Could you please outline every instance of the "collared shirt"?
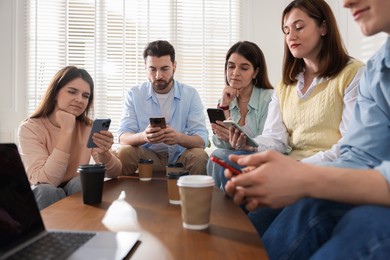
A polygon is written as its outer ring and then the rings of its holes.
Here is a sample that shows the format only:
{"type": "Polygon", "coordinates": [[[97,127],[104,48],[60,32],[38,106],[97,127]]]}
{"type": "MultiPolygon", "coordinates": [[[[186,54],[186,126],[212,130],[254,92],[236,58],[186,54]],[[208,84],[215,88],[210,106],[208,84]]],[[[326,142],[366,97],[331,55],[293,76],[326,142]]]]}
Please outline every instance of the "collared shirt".
{"type": "MultiPolygon", "coordinates": [[[[288,137],[289,135],[283,120],[283,116],[280,109],[280,104],[275,92],[274,91],[268,110],[268,114],[262,135],[255,138],[255,139],[259,144],[259,151],[262,151],[271,149],[283,153],[288,153],[292,150],[288,145],[288,137]]],[[[353,79],[344,92],[342,118],[339,129],[342,136],[346,133],[353,111],[357,97],[357,90],[360,78],[364,69],[362,66],[358,71],[353,79]]],[[[327,151],[322,151],[302,160],[303,162],[315,164],[322,162],[331,161],[337,158],[339,154],[339,147],[343,137],[327,151]]],[[[302,99],[306,99],[318,85],[328,78],[315,78],[304,95],[302,91],[304,85],[304,81],[303,72],[297,75],[297,95],[302,99]]]]}
{"type": "MultiPolygon", "coordinates": [[[[272,89],[265,89],[253,86],[253,88],[250,100],[247,106],[248,108],[248,112],[245,118],[245,124],[243,128],[250,137],[254,137],[261,134],[265,123],[268,111],[268,107],[273,91],[272,89]]],[[[241,118],[241,116],[236,98],[229,103],[230,116],[233,121],[238,122],[241,118]]],[[[213,142],[216,147],[221,148],[228,149],[232,149],[230,143],[222,140],[215,135],[213,135],[213,142]]]]}
{"type": "Polygon", "coordinates": [[[326,165],[353,168],[374,168],[380,171],[390,184],[390,37],[388,37],[386,42],[382,48],[368,61],[358,89],[358,97],[352,121],[341,145],[339,159],[326,165]]]}
{"type": "MultiPolygon", "coordinates": [[[[167,120],[167,124],[178,132],[180,132],[190,136],[199,135],[203,140],[206,147],[208,144],[208,131],[206,126],[204,108],[199,95],[195,88],[186,85],[174,80],[174,95],[171,114],[167,120]]],[[[144,131],[149,124],[149,118],[155,116],[159,116],[163,115],[156,95],[150,82],[145,82],[140,85],[134,87],[129,90],[125,98],[125,104],[118,133],[118,137],[125,132],[138,133],[144,131]]],[[[178,158],[186,148],[179,145],[166,145],[168,150],[168,163],[176,162],[178,158]]],[[[161,144],[154,144],[146,143],[143,146],[152,150],[155,148],[161,149],[161,144]]]]}

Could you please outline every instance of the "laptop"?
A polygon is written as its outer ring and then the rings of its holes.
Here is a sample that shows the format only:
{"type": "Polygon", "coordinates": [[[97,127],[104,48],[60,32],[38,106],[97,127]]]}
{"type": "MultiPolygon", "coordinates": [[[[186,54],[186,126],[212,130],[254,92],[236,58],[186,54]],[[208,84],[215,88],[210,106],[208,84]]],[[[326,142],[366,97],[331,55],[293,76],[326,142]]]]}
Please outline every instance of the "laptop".
{"type": "Polygon", "coordinates": [[[7,259],[23,259],[26,253],[29,259],[122,259],[127,256],[129,252],[137,242],[140,236],[140,232],[109,232],[99,231],[95,232],[79,231],[47,231],[44,226],[42,218],[33,194],[19,153],[15,144],[12,143],[8,144],[0,144],[0,260],[7,259]],[[48,244],[48,242],[58,241],[60,244],[59,248],[48,244]],[[38,254],[32,250],[40,244],[43,244],[43,248],[39,249],[38,254]],[[43,256],[42,253],[49,253],[49,256],[43,256]],[[69,242],[75,239],[76,237],[76,242],[69,242]]]}

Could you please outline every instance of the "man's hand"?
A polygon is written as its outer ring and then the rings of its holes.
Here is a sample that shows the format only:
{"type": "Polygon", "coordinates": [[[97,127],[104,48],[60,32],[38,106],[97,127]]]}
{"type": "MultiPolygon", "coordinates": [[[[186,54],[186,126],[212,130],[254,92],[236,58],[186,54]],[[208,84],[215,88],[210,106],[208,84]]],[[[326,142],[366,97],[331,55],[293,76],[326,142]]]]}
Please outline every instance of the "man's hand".
{"type": "Polygon", "coordinates": [[[177,132],[172,128],[168,125],[167,126],[164,130],[164,135],[163,142],[166,144],[170,145],[174,145],[179,143],[179,140],[180,134],[177,132]]]}
{"type": "Polygon", "coordinates": [[[237,164],[251,167],[243,169],[244,174],[233,176],[229,170],[225,170],[225,175],[229,180],[225,186],[226,191],[233,199],[236,204],[246,204],[247,210],[253,210],[259,207],[265,206],[275,208],[283,207],[291,204],[306,196],[305,173],[311,166],[297,161],[274,151],[268,151],[264,152],[245,156],[230,155],[229,159],[237,164]]]}
{"type": "Polygon", "coordinates": [[[163,142],[164,136],[165,138],[165,134],[164,131],[166,130],[159,127],[153,127],[149,124],[147,128],[145,129],[144,134],[144,138],[145,142],[155,144],[163,142]]]}

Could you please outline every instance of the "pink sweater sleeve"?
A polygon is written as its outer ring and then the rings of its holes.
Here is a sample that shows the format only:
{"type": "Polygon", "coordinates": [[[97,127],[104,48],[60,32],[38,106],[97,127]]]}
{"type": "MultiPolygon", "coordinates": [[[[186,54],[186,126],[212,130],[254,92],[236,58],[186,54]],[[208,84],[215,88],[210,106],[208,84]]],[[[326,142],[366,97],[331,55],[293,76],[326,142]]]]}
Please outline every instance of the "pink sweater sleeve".
{"type": "MultiPolygon", "coordinates": [[[[119,176],[121,174],[122,166],[121,162],[118,157],[116,157],[115,153],[111,151],[112,156],[109,162],[105,163],[106,173],[106,177],[114,178],[119,176]]],[[[97,153],[93,150],[92,152],[92,156],[94,160],[96,163],[100,163],[98,159],[97,153]]]]}
{"type": "Polygon", "coordinates": [[[67,168],[70,155],[59,150],[55,149],[50,153],[45,142],[45,137],[47,134],[33,124],[22,124],[19,129],[19,147],[22,158],[29,180],[31,184],[45,183],[49,183],[55,186],[59,186],[63,181],[67,168]]]}

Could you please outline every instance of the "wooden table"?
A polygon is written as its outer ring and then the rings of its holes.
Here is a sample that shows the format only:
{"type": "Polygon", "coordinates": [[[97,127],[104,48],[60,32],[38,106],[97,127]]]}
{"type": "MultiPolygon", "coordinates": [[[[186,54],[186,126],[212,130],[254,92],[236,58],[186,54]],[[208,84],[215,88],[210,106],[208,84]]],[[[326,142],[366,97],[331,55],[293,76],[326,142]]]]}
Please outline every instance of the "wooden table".
{"type": "Polygon", "coordinates": [[[200,231],[187,230],[182,227],[181,210],[180,206],[168,204],[167,183],[165,178],[155,178],[147,182],[140,181],[136,178],[123,177],[118,179],[113,179],[105,182],[102,203],[94,206],[83,204],[81,194],[77,193],[58,202],[41,211],[45,225],[47,229],[88,230],[109,230],[102,222],[102,220],[111,203],[117,199],[123,190],[126,194],[126,200],[136,211],[140,228],[136,229],[141,233],[140,241],[127,256],[133,259],[268,259],[260,239],[253,226],[242,210],[238,207],[221,191],[215,188],[213,194],[210,224],[210,228],[200,231]]]}

